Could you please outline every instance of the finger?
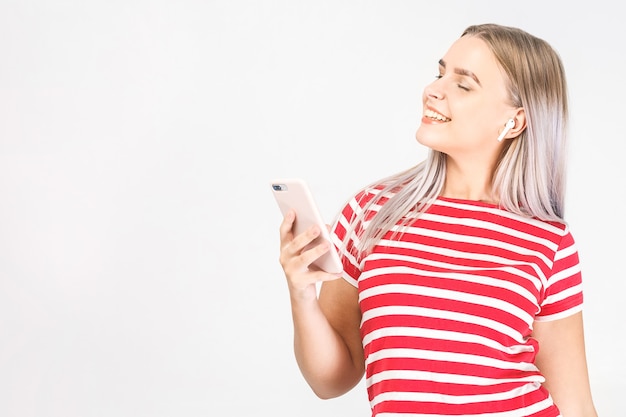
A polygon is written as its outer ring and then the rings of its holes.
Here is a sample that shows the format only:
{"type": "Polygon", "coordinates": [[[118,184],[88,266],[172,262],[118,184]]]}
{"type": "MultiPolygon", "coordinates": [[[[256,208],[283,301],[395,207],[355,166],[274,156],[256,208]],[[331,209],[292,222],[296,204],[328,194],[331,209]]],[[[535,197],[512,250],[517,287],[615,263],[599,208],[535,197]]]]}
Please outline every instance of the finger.
{"type": "Polygon", "coordinates": [[[336,280],[343,277],[342,273],[337,274],[329,273],[322,270],[316,270],[310,272],[310,276],[312,279],[312,283],[331,281],[336,280]]]}
{"type": "Polygon", "coordinates": [[[326,253],[330,250],[330,246],[329,242],[325,241],[321,241],[314,246],[312,246],[306,250],[302,251],[300,258],[302,262],[306,264],[307,267],[320,257],[326,253]]]}
{"type": "Polygon", "coordinates": [[[319,282],[332,281],[340,278],[344,275],[341,273],[329,273],[318,268],[314,265],[310,265],[310,256],[307,260],[307,256],[312,251],[307,251],[302,255],[291,258],[289,263],[284,267],[285,274],[288,280],[289,286],[294,289],[303,289],[319,282]]]}
{"type": "Polygon", "coordinates": [[[293,238],[293,227],[295,219],[295,210],[289,210],[284,216],[279,228],[279,232],[281,244],[281,248],[285,244],[290,242],[293,238]]]}
{"type": "Polygon", "coordinates": [[[305,248],[311,244],[320,234],[320,229],[316,226],[311,226],[304,232],[296,236],[291,238],[291,240],[286,239],[281,242],[282,246],[280,256],[280,261],[284,268],[287,268],[290,264],[294,265],[295,270],[305,270],[311,262],[321,255],[311,254],[308,250],[303,252],[305,248]]]}
{"type": "Polygon", "coordinates": [[[329,275],[325,280],[335,279],[340,277],[343,275],[341,273],[337,274],[330,273],[323,271],[312,263],[328,252],[332,248],[332,243],[325,241],[321,241],[320,243],[302,252],[300,258],[301,266],[305,266],[307,268],[312,271],[321,271],[329,275]]]}

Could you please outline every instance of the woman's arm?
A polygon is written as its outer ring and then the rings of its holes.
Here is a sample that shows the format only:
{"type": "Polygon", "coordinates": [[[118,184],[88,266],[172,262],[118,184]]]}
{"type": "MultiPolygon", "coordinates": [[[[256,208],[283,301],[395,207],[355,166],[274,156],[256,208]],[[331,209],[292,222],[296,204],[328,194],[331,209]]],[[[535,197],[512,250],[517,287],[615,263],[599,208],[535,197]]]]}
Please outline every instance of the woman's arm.
{"type": "Polygon", "coordinates": [[[341,381],[336,388],[335,396],[345,393],[357,384],[363,376],[365,369],[363,347],[360,332],[361,313],[358,302],[358,289],[343,279],[328,281],[322,284],[319,300],[320,305],[331,326],[341,338],[349,356],[349,364],[343,359],[336,370],[336,380],[341,381]]]}
{"type": "Polygon", "coordinates": [[[539,350],[535,360],[537,366],[546,379],[544,385],[552,396],[563,417],[597,417],[591,394],[586,357],[583,327],[582,313],[580,312],[568,317],[552,321],[534,323],[533,337],[539,342],[539,350]]]}
{"type": "Polygon", "coordinates": [[[286,276],[290,295],[294,334],[294,350],[297,362],[304,377],[314,392],[321,398],[332,398],[344,394],[356,385],[364,374],[363,352],[359,333],[360,319],[357,290],[338,275],[310,270],[305,266],[328,250],[328,243],[320,245],[306,251],[302,250],[318,236],[320,231],[314,226],[298,236],[294,236],[292,231],[295,215],[292,211],[286,215],[280,228],[281,242],[280,262],[286,276]],[[316,286],[316,282],[323,282],[318,300],[316,286]]]}

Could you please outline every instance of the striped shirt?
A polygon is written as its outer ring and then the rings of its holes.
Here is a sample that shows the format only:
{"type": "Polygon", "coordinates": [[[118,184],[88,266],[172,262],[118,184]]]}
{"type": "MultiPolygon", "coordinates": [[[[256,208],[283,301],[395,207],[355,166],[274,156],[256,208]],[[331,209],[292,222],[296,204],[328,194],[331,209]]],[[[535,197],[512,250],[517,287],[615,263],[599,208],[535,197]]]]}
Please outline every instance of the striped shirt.
{"type": "Polygon", "coordinates": [[[376,247],[362,258],[351,249],[359,238],[351,236],[345,249],[341,242],[349,229],[349,219],[361,211],[373,194],[360,193],[346,205],[334,226],[334,238],[342,256],[346,280],[358,288],[361,313],[361,334],[365,357],[367,389],[373,417],[429,417],[446,416],[515,417],[555,417],[560,415],[549,394],[542,386],[544,378],[533,363],[539,345],[531,336],[533,322],[553,320],[569,316],[582,309],[582,285],[578,256],[574,241],[566,224],[526,218],[509,212],[491,204],[473,201],[440,198],[400,235],[386,234],[376,247]]]}

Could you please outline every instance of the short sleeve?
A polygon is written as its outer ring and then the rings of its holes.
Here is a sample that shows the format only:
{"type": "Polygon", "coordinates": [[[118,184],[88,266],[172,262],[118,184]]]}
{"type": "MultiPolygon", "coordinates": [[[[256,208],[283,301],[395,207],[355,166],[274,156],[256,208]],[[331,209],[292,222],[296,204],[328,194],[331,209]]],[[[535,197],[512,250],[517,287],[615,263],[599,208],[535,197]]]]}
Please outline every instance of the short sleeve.
{"type": "Polygon", "coordinates": [[[342,261],[344,273],[342,277],[353,286],[358,287],[358,280],[361,274],[361,264],[360,253],[358,249],[358,236],[362,230],[361,222],[357,220],[363,209],[363,205],[372,196],[363,191],[355,196],[343,207],[331,229],[333,242],[339,254],[342,261]]]}
{"type": "Polygon", "coordinates": [[[567,317],[576,313],[582,310],[583,301],[582,280],[581,270],[578,253],[574,239],[567,228],[555,254],[551,275],[548,277],[543,299],[540,306],[540,311],[534,319],[538,321],[549,321],[567,317]]]}

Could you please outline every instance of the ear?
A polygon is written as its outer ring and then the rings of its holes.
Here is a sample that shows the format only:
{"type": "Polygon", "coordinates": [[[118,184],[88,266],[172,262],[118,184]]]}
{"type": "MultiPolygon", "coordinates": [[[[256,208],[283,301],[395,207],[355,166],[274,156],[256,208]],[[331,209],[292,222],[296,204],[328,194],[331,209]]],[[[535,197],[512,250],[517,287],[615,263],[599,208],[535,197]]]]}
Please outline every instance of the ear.
{"type": "Polygon", "coordinates": [[[516,138],[525,130],[526,126],[526,121],[525,110],[522,108],[518,108],[515,114],[512,118],[515,123],[514,125],[508,132],[504,137],[504,139],[512,139],[516,138]]]}

